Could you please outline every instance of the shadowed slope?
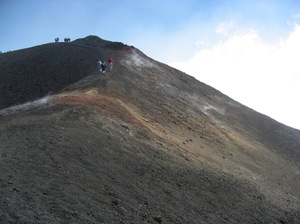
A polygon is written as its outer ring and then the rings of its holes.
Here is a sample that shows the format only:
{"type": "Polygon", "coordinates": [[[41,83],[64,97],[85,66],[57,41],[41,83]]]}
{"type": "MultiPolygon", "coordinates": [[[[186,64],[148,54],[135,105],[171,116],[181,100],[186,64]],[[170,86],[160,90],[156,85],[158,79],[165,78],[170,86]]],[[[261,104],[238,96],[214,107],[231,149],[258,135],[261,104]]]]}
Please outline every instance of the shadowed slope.
{"type": "Polygon", "coordinates": [[[93,36],[84,39],[80,39],[69,43],[52,43],[22,50],[6,53],[0,55],[1,86],[0,109],[8,107],[13,105],[27,102],[55,93],[73,83],[78,81],[94,72],[97,59],[106,60],[109,55],[115,58],[119,56],[111,51],[116,45],[118,49],[126,48],[125,44],[109,42],[93,36]],[[93,44],[96,40],[99,46],[93,44]]]}

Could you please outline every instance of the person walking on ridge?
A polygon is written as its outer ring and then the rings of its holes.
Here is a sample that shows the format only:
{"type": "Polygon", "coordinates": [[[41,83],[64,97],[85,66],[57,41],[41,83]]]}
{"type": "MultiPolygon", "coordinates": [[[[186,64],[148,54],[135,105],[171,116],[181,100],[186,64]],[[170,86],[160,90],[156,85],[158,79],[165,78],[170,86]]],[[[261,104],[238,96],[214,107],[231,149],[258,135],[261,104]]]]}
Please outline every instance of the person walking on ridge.
{"type": "Polygon", "coordinates": [[[106,66],[107,66],[105,62],[106,61],[102,61],[101,66],[102,74],[104,75],[105,74],[106,66]]]}
{"type": "Polygon", "coordinates": [[[97,72],[98,70],[101,74],[102,70],[102,65],[101,67],[102,63],[99,59],[99,62],[98,60],[96,64],[97,68],[97,72]]]}
{"type": "Polygon", "coordinates": [[[109,70],[112,71],[113,67],[113,61],[111,57],[108,59],[109,70]]]}

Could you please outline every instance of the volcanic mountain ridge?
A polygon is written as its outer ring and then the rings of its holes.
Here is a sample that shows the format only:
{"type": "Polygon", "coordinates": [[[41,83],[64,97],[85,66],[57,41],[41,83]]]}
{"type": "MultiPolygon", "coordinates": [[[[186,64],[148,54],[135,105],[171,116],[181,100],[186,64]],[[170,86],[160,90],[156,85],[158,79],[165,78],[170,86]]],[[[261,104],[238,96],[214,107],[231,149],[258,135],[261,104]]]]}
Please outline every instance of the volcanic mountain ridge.
{"type": "Polygon", "coordinates": [[[182,72],[150,58],[134,47],[122,43],[107,41],[95,36],[90,36],[68,43],[51,43],[0,55],[0,109],[0,164],[1,168],[0,185],[0,223],[300,223],[300,131],[286,126],[235,101],[213,88],[182,72]],[[113,57],[114,69],[103,75],[96,70],[96,61],[113,57]]]}

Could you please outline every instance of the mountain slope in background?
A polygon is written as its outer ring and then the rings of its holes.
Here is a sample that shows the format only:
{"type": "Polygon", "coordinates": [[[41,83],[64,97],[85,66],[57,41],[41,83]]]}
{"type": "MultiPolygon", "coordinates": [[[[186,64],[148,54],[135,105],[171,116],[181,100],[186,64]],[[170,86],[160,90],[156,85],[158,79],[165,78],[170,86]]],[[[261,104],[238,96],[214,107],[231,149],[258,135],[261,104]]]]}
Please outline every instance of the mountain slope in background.
{"type": "Polygon", "coordinates": [[[1,84],[0,89],[0,164],[1,168],[0,185],[0,223],[300,223],[300,131],[283,125],[244,106],[182,72],[149,58],[137,49],[121,43],[106,41],[94,36],[91,36],[68,43],[52,43],[0,55],[1,84]],[[96,71],[96,60],[114,58],[114,69],[103,76],[96,71]]]}

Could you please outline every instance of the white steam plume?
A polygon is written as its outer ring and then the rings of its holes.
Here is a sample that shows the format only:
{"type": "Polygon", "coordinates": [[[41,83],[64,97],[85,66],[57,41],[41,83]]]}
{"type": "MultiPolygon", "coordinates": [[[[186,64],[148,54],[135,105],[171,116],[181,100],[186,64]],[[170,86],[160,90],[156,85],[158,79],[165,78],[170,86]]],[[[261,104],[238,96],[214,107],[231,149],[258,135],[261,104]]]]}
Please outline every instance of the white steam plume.
{"type": "Polygon", "coordinates": [[[33,101],[24,103],[24,104],[17,105],[0,110],[0,116],[10,115],[19,112],[29,110],[33,108],[35,108],[39,106],[46,105],[49,101],[50,96],[46,96],[46,97],[33,101]]]}

